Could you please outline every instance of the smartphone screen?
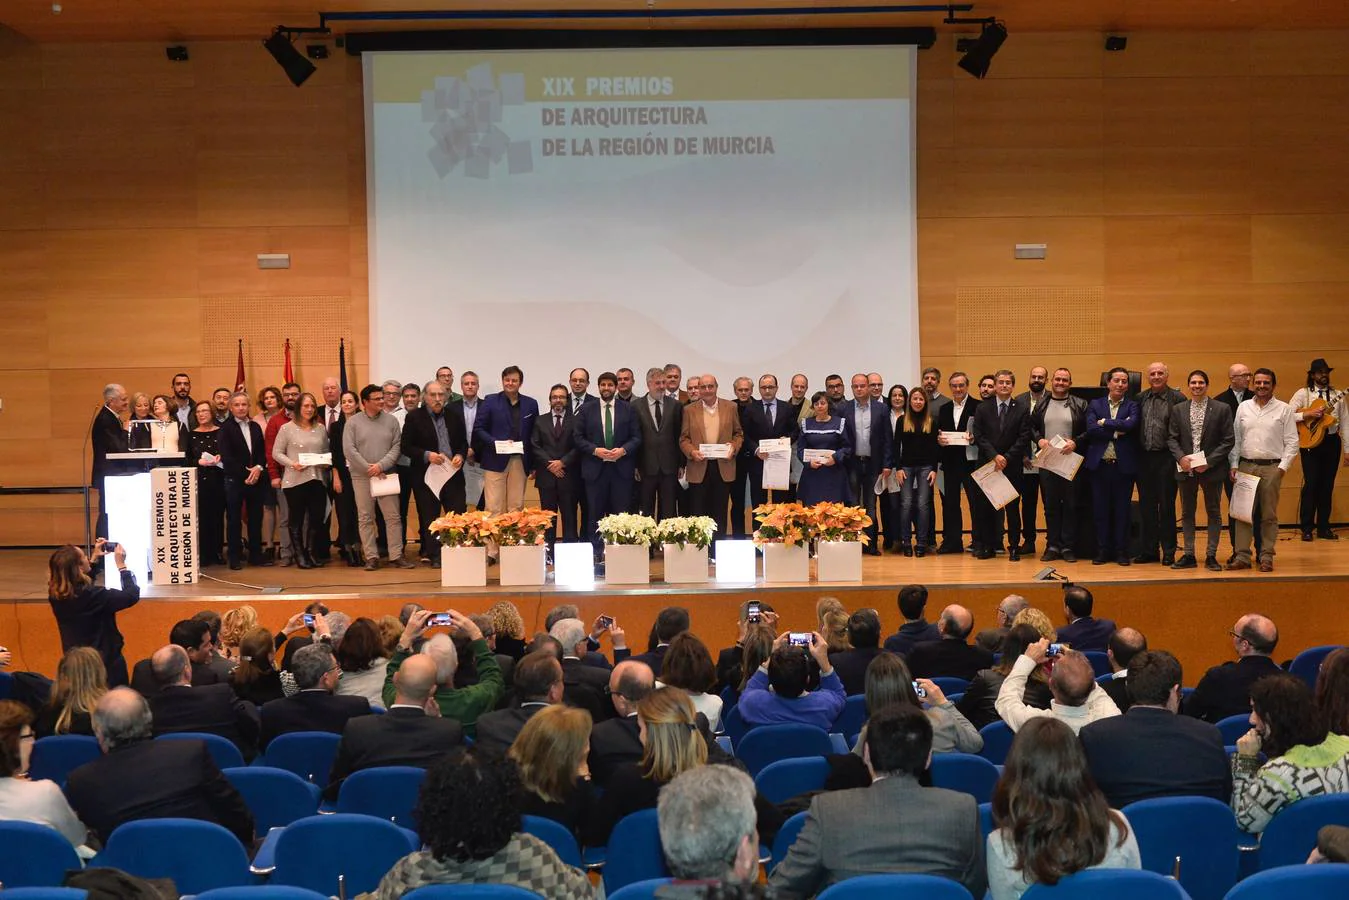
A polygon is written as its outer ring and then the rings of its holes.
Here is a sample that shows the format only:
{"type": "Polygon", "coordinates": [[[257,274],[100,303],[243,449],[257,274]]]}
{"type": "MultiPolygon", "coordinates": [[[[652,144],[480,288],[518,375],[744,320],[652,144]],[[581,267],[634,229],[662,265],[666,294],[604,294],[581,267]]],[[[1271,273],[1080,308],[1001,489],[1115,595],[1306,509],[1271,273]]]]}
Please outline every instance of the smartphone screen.
{"type": "Polygon", "coordinates": [[[789,645],[808,647],[812,645],[814,641],[814,637],[812,633],[807,633],[793,632],[789,634],[789,645]]]}
{"type": "Polygon", "coordinates": [[[612,628],[615,619],[607,615],[602,615],[598,617],[598,622],[601,628],[606,629],[612,628]]]}
{"type": "Polygon", "coordinates": [[[448,612],[436,613],[430,616],[427,623],[429,627],[437,627],[448,626],[452,624],[452,618],[448,612]]]}
{"type": "Polygon", "coordinates": [[[1060,656],[1063,652],[1063,644],[1059,643],[1051,643],[1046,650],[1047,656],[1054,657],[1060,656]]]}
{"type": "Polygon", "coordinates": [[[759,623],[761,620],[761,615],[760,604],[756,601],[749,604],[747,608],[747,622],[752,623],[759,623]]]}
{"type": "Polygon", "coordinates": [[[927,695],[926,690],[914,679],[912,686],[916,694],[919,699],[925,699],[927,695]]]}
{"type": "Polygon", "coordinates": [[[305,626],[309,628],[313,627],[315,618],[314,614],[305,613],[303,616],[303,621],[305,626]]]}

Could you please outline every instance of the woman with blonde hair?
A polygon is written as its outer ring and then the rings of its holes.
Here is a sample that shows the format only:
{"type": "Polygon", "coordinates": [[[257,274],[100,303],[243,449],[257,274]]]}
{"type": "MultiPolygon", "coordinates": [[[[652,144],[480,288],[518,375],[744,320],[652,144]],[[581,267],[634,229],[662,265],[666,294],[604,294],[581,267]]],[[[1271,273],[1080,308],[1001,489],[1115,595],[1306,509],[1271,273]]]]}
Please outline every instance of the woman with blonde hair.
{"type": "Polygon", "coordinates": [[[597,798],[592,786],[587,760],[592,724],[590,713],[583,709],[557,704],[543,707],[530,718],[515,739],[507,754],[517,764],[523,789],[521,814],[545,817],[561,823],[580,838],[580,828],[595,817],[597,798]]]}
{"type": "Polygon", "coordinates": [[[280,674],[273,664],[275,645],[272,633],[264,627],[255,626],[244,634],[239,645],[239,663],[229,677],[229,682],[238,697],[260,706],[268,701],[284,697],[280,674]]]}
{"type": "Polygon", "coordinates": [[[245,605],[228,610],[222,615],[220,633],[220,652],[228,661],[237,662],[240,654],[240,643],[246,633],[259,625],[257,611],[251,606],[245,605]]]}
{"type": "Polygon", "coordinates": [[[32,727],[39,738],[60,734],[93,735],[91,715],[98,700],[107,692],[106,673],[102,658],[97,651],[89,647],[76,647],[69,650],[58,665],[57,677],[48,702],[39,713],[32,727]]]}
{"type": "Polygon", "coordinates": [[[849,613],[842,609],[826,611],[822,621],[820,633],[825,639],[829,653],[841,652],[853,649],[848,634],[849,613]]]}
{"type": "Polygon", "coordinates": [[[817,628],[822,634],[825,625],[826,615],[830,612],[844,612],[846,616],[846,608],[838,598],[830,596],[820,597],[816,604],[817,628]]]}
{"type": "Polygon", "coordinates": [[[1052,642],[1057,641],[1057,632],[1048,615],[1034,607],[1028,607],[1018,613],[1013,620],[1010,627],[1022,624],[1028,624],[1035,628],[1042,637],[1052,642]]]}
{"type": "Polygon", "coordinates": [[[385,658],[391,657],[395,650],[404,630],[404,626],[397,616],[387,614],[380,617],[377,623],[384,651],[385,658]]]}
{"type": "Polygon", "coordinates": [[[517,607],[509,601],[501,600],[490,607],[485,613],[491,621],[496,634],[496,652],[518,660],[526,654],[527,646],[525,625],[517,607]]]}

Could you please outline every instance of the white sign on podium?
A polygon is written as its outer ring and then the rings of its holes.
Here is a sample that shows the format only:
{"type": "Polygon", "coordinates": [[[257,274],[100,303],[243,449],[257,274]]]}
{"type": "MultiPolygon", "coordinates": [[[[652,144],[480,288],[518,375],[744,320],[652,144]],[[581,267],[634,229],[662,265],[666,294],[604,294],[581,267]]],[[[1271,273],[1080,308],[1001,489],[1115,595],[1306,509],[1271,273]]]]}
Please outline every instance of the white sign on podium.
{"type": "MultiPolygon", "coordinates": [[[[105,506],[108,518],[108,539],[126,547],[126,564],[141,585],[147,585],[152,570],[157,584],[196,584],[199,574],[195,503],[196,472],[194,467],[172,467],[125,475],[109,475],[104,480],[105,506]]],[[[184,453],[160,452],[109,453],[108,460],[148,462],[158,460],[184,460],[184,453]]],[[[109,566],[104,569],[105,585],[120,587],[115,568],[109,566]],[[112,581],[107,582],[111,569],[112,581]]]]}

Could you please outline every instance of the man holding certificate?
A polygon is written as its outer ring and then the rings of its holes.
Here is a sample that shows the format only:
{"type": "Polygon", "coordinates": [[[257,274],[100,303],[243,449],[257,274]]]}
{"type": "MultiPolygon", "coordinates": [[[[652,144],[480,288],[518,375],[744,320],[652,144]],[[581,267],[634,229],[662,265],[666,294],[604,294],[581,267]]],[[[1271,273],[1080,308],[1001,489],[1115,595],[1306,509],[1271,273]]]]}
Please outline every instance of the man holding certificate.
{"type": "MultiPolygon", "coordinates": [[[[1274,398],[1275,373],[1267,368],[1258,368],[1251,379],[1254,397],[1245,401],[1238,407],[1234,422],[1235,443],[1229,455],[1233,481],[1240,472],[1258,479],[1255,489],[1255,504],[1260,511],[1260,529],[1262,536],[1258,563],[1260,572],[1272,572],[1278,524],[1278,500],[1282,477],[1288,470],[1299,449],[1294,410],[1290,405],[1274,398]]],[[[1244,519],[1236,513],[1237,495],[1234,489],[1233,514],[1237,518],[1235,559],[1225,567],[1230,570],[1250,569],[1252,565],[1250,545],[1254,526],[1248,516],[1244,519]]]]}
{"type": "MultiPolygon", "coordinates": [[[[1076,452],[1079,445],[1085,443],[1086,433],[1087,401],[1069,394],[1072,383],[1071,371],[1059,367],[1053,373],[1048,397],[1037,403],[1030,416],[1031,439],[1039,449],[1040,459],[1048,462],[1050,453],[1066,457],[1076,452]]],[[[1057,560],[1076,563],[1078,489],[1076,479],[1042,468],[1040,472],[1040,483],[1044,500],[1046,549],[1040,560],[1047,562],[1057,560]]]]}
{"type": "Polygon", "coordinates": [[[804,466],[798,487],[797,501],[808,506],[823,502],[850,503],[848,474],[846,464],[852,452],[851,433],[844,418],[831,412],[829,395],[818,391],[812,398],[813,416],[801,421],[796,453],[804,466]]]}
{"type": "Polygon", "coordinates": [[[1222,571],[1216,555],[1221,529],[1221,499],[1228,472],[1228,456],[1234,443],[1233,416],[1229,406],[1207,398],[1208,376],[1203,370],[1194,370],[1188,377],[1189,399],[1175,405],[1169,419],[1168,447],[1176,463],[1176,477],[1182,501],[1183,554],[1172,566],[1177,569],[1196,568],[1195,543],[1196,508],[1199,489],[1203,490],[1207,523],[1206,568],[1212,571],[1222,571]]]}
{"type": "Polygon", "coordinates": [[[437,546],[429,526],[442,511],[461,513],[466,510],[465,478],[461,470],[468,448],[468,439],[461,401],[449,401],[450,389],[437,379],[429,384],[424,394],[425,404],[406,413],[401,435],[401,453],[410,460],[410,477],[415,495],[421,533],[421,554],[428,558],[433,569],[440,567],[440,554],[431,550],[437,546]]]}
{"type": "Polygon", "coordinates": [[[714,375],[706,374],[699,379],[699,399],[684,410],[679,446],[687,460],[686,477],[689,484],[689,501],[692,515],[709,515],[716,524],[715,539],[725,537],[730,483],[735,475],[735,456],[744,441],[738,406],[734,402],[717,398],[718,384],[714,375]]]}
{"type": "MultiPolygon", "coordinates": [[[[483,507],[488,513],[498,514],[523,508],[526,482],[532,470],[532,461],[526,451],[539,410],[536,400],[520,393],[523,380],[522,369],[514,365],[504,368],[501,375],[502,391],[483,399],[469,440],[484,471],[483,507]]],[[[498,554],[496,544],[489,542],[488,549],[489,560],[495,562],[498,554]]]]}
{"type": "Polygon", "coordinates": [[[1021,519],[1019,492],[1022,463],[1028,451],[1030,432],[1028,405],[1011,397],[1016,378],[1011,370],[1003,369],[995,373],[994,395],[976,408],[973,420],[973,432],[981,464],[991,463],[1018,491],[1018,497],[997,509],[982,490],[975,496],[976,504],[974,512],[976,559],[991,559],[995,553],[999,528],[1005,515],[1008,562],[1017,562],[1020,558],[1021,519]]]}
{"type": "Polygon", "coordinates": [[[366,560],[365,569],[371,571],[379,568],[375,511],[377,504],[386,522],[390,564],[402,568],[413,568],[414,564],[404,559],[404,525],[399,508],[398,479],[396,474],[391,476],[400,453],[401,428],[393,415],[385,410],[381,388],[371,383],[361,390],[361,412],[347,420],[343,433],[344,455],[347,462],[350,486],[357,506],[359,535],[366,560]]]}

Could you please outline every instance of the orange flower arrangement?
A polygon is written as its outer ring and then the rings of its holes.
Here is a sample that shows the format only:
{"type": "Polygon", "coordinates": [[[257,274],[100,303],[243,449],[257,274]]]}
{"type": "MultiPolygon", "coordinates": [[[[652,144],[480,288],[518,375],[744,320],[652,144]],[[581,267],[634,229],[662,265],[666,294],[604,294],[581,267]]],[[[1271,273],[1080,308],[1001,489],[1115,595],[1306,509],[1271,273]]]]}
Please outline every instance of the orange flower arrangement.
{"type": "Polygon", "coordinates": [[[488,535],[500,546],[525,545],[545,545],[548,530],[552,528],[557,513],[537,508],[527,508],[490,517],[488,535]]]}
{"type": "Polygon", "coordinates": [[[478,547],[485,546],[491,515],[483,511],[474,510],[463,513],[450,513],[433,520],[428,529],[437,535],[442,545],[450,547],[478,547]]]}
{"type": "Polygon", "coordinates": [[[863,532],[873,521],[864,508],[831,502],[823,502],[811,508],[816,517],[816,536],[818,540],[869,543],[869,536],[863,532]]]}
{"type": "Polygon", "coordinates": [[[863,508],[839,503],[823,502],[809,507],[796,503],[765,504],[755,508],[754,514],[759,526],[753,536],[756,544],[777,543],[798,546],[806,544],[813,540],[860,542],[866,544],[870,541],[864,531],[873,521],[863,508]]]}

